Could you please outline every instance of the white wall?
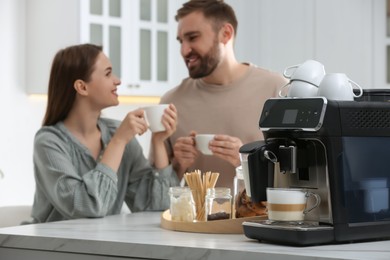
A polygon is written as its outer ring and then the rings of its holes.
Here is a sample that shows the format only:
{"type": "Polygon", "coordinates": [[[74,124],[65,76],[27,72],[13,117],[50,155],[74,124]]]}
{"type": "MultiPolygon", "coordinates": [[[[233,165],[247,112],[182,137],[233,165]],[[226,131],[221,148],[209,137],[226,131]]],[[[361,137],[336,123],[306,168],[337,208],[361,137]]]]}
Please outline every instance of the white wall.
{"type": "MultiPolygon", "coordinates": [[[[379,84],[375,82],[373,75],[373,68],[378,57],[374,57],[374,22],[385,13],[384,8],[373,10],[374,4],[385,6],[384,0],[253,0],[225,0],[234,7],[239,21],[236,48],[237,57],[243,61],[249,61],[261,66],[276,71],[281,72],[288,66],[301,63],[308,59],[314,59],[324,63],[326,72],[340,72],[345,73],[364,88],[385,88],[387,84],[379,84]]],[[[380,45],[380,52],[375,56],[384,56],[385,50],[380,45]]],[[[379,70],[384,72],[381,62],[379,70]]]]}
{"type": "Polygon", "coordinates": [[[42,116],[42,112],[44,108],[44,103],[28,99],[24,88],[25,84],[24,76],[25,70],[24,55],[25,57],[25,36],[24,32],[25,24],[25,4],[23,0],[0,0],[0,47],[3,56],[0,66],[2,83],[0,87],[0,116],[1,120],[0,135],[0,168],[4,173],[4,177],[0,182],[0,205],[17,204],[31,204],[34,186],[32,167],[32,143],[34,132],[39,126],[42,116]]]}

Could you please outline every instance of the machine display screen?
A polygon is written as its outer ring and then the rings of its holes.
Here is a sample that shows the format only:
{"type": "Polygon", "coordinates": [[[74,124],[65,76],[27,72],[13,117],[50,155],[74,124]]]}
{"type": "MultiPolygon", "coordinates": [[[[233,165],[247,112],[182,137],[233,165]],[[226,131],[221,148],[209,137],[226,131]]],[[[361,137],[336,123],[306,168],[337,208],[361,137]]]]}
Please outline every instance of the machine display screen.
{"type": "Polygon", "coordinates": [[[269,99],[265,102],[259,124],[262,131],[267,131],[271,129],[284,129],[282,130],[290,129],[308,131],[316,131],[321,127],[326,109],[327,99],[320,97],[313,98],[296,98],[292,99],[288,98],[279,98],[269,99]]]}
{"type": "Polygon", "coordinates": [[[296,121],[297,116],[298,112],[298,109],[287,109],[286,111],[285,109],[284,115],[282,121],[283,124],[294,124],[296,121]]]}

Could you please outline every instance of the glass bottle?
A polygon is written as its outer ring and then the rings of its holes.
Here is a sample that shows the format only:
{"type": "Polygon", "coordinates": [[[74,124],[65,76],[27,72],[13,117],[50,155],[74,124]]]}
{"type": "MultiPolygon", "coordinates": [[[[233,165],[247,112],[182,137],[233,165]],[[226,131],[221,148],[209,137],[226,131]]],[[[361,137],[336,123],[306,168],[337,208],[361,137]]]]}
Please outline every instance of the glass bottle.
{"type": "Polygon", "coordinates": [[[193,222],[196,216],[195,205],[192,193],[190,188],[186,187],[172,187],[169,189],[170,201],[170,212],[172,221],[176,221],[193,222]]]}
{"type": "Polygon", "coordinates": [[[239,200],[241,195],[244,191],[245,189],[245,185],[244,181],[243,172],[242,166],[240,166],[236,168],[236,174],[234,178],[233,189],[234,187],[233,194],[233,213],[232,218],[236,218],[237,217],[236,210],[238,207],[239,200]]]}
{"type": "Polygon", "coordinates": [[[236,168],[236,175],[234,179],[233,208],[233,218],[253,217],[256,216],[263,216],[267,215],[266,202],[257,202],[259,203],[252,202],[251,198],[247,192],[244,176],[245,172],[245,167],[240,166],[236,168]]]}
{"type": "Polygon", "coordinates": [[[232,215],[232,198],[230,188],[225,188],[219,187],[217,188],[211,188],[207,189],[205,200],[205,209],[206,221],[218,220],[225,219],[230,219],[232,215]]]}

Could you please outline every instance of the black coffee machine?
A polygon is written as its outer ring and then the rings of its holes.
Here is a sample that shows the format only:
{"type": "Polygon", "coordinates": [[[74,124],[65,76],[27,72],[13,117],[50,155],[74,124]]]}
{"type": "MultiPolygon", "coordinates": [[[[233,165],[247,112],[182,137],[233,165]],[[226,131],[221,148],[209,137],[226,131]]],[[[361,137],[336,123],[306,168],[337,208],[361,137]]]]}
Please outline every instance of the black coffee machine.
{"type": "Polygon", "coordinates": [[[240,148],[240,153],[247,155],[247,164],[242,167],[248,169],[251,199],[255,202],[266,201],[266,187],[279,187],[302,188],[312,191],[320,195],[322,204],[305,217],[305,221],[297,225],[287,225],[265,221],[248,221],[243,223],[244,232],[247,237],[268,242],[303,246],[328,243],[339,243],[390,238],[390,220],[389,197],[390,175],[390,106],[389,102],[347,101],[332,101],[319,96],[311,98],[278,98],[266,100],[259,124],[266,140],[246,144],[240,148]]]}

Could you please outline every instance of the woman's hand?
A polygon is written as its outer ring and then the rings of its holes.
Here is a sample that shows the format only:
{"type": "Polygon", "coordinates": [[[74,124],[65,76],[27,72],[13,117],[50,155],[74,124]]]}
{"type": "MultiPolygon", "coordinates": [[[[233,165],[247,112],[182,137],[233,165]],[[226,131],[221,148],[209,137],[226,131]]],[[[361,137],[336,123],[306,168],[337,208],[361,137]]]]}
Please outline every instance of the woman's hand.
{"type": "Polygon", "coordinates": [[[167,167],[169,164],[169,160],[167,151],[165,146],[164,141],[176,131],[177,121],[177,112],[176,107],[171,103],[168,108],[164,110],[164,114],[162,118],[162,122],[166,130],[161,132],[156,132],[152,134],[152,145],[154,161],[154,164],[157,169],[161,169],[167,167]]]}
{"type": "Polygon", "coordinates": [[[136,134],[141,135],[145,133],[147,131],[148,127],[147,123],[144,117],[144,110],[140,109],[138,109],[128,113],[123,120],[121,124],[118,128],[114,136],[114,137],[124,141],[126,144],[133,139],[136,134]]]}
{"type": "Polygon", "coordinates": [[[144,118],[144,112],[141,108],[131,112],[127,114],[111,139],[105,150],[101,160],[101,162],[116,171],[118,170],[123,154],[126,144],[132,140],[136,134],[142,134],[147,131],[148,127],[146,122],[144,118]]]}
{"type": "Polygon", "coordinates": [[[156,132],[152,134],[152,139],[155,141],[164,141],[169,137],[176,131],[177,121],[177,111],[176,107],[172,104],[170,104],[165,110],[163,115],[162,118],[162,123],[165,127],[165,131],[160,132],[156,132]]]}

